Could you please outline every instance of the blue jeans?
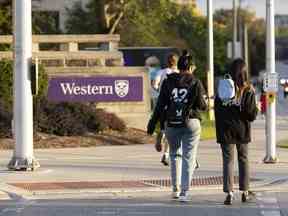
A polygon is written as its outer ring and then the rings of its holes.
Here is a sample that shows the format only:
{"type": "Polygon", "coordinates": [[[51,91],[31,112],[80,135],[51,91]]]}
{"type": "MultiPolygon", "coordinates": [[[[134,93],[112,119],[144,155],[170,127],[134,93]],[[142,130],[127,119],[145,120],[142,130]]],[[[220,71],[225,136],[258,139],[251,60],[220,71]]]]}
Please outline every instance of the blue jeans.
{"type": "Polygon", "coordinates": [[[186,127],[178,128],[167,127],[166,132],[166,136],[169,144],[170,150],[171,176],[173,191],[180,191],[180,184],[181,186],[181,193],[184,193],[189,190],[191,182],[192,175],[194,171],[196,163],[196,158],[197,150],[200,138],[201,131],[201,127],[199,119],[190,119],[186,127]]]}

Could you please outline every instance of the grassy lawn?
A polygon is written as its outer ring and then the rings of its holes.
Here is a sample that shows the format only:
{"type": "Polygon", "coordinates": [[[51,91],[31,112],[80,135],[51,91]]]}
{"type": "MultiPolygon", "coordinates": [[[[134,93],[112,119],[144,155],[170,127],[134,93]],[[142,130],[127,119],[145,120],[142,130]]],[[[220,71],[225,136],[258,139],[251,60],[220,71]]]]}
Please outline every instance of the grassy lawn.
{"type": "MultiPolygon", "coordinates": [[[[208,113],[203,113],[202,116],[202,120],[201,125],[202,129],[201,136],[201,140],[205,140],[214,139],[216,138],[215,123],[214,121],[210,121],[208,115],[208,113]]],[[[159,122],[156,128],[156,133],[158,133],[160,129],[160,125],[159,122]]]]}
{"type": "Polygon", "coordinates": [[[204,113],[206,114],[203,114],[202,119],[203,119],[201,123],[202,127],[201,140],[215,139],[216,138],[215,123],[214,121],[210,121],[208,117],[208,114],[204,113]]]}
{"type": "Polygon", "coordinates": [[[283,140],[277,143],[277,146],[281,148],[288,148],[288,138],[287,140],[283,140]]]}

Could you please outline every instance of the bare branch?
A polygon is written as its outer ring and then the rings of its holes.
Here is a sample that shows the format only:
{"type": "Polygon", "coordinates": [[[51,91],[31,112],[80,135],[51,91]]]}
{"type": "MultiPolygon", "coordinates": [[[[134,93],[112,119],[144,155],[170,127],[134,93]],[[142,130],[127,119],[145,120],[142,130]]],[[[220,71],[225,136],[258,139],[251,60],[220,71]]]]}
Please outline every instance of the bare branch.
{"type": "Polygon", "coordinates": [[[124,15],[124,13],[125,12],[121,11],[118,16],[116,20],[114,22],[109,32],[109,34],[113,34],[115,31],[121,19],[124,15]]]}

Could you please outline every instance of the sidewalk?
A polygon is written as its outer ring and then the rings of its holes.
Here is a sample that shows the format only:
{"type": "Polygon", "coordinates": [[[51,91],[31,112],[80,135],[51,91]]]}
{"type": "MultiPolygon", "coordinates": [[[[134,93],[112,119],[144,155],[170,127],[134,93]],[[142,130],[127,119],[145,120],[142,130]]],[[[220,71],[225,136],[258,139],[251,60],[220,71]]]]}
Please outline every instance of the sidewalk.
{"type": "MultiPolygon", "coordinates": [[[[35,150],[35,157],[39,160],[41,167],[33,172],[16,172],[8,171],[6,167],[12,155],[12,151],[0,151],[0,177],[2,181],[0,197],[4,199],[9,196],[18,195],[42,195],[87,194],[91,193],[106,194],[129,192],[170,191],[169,168],[160,164],[160,159],[161,155],[155,151],[152,144],[144,145],[122,146],[104,146],[92,148],[56,149],[35,150]]],[[[283,187],[287,185],[288,149],[277,149],[277,154],[280,161],[276,164],[263,164],[262,161],[265,155],[265,134],[264,127],[260,120],[257,120],[253,132],[253,141],[250,145],[251,188],[254,189],[260,188],[264,189],[268,186],[283,187]]],[[[200,169],[195,171],[192,189],[195,193],[204,193],[208,190],[213,190],[222,192],[222,167],[221,152],[219,147],[213,139],[208,141],[202,141],[199,147],[198,159],[201,165],[200,169]]],[[[277,132],[278,139],[288,138],[288,124],[286,131],[284,123],[277,132]]],[[[237,167],[235,162],[235,169],[237,172],[237,167]]]]}

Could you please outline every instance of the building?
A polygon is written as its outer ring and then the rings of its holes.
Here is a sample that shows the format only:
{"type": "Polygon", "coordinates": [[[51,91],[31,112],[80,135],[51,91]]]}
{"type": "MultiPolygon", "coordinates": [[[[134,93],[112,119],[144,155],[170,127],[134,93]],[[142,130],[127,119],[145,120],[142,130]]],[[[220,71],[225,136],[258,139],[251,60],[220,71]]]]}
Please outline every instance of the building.
{"type": "Polygon", "coordinates": [[[67,19],[67,15],[66,8],[70,8],[71,7],[77,2],[78,2],[83,6],[81,7],[85,8],[85,5],[90,1],[88,0],[32,0],[32,10],[34,11],[43,12],[48,13],[46,12],[51,12],[52,14],[56,14],[57,19],[59,23],[59,29],[63,31],[65,31],[65,23],[67,19]]]}

